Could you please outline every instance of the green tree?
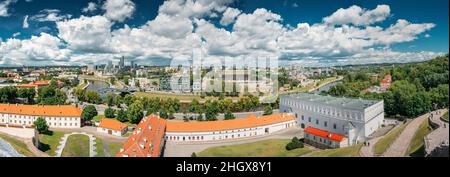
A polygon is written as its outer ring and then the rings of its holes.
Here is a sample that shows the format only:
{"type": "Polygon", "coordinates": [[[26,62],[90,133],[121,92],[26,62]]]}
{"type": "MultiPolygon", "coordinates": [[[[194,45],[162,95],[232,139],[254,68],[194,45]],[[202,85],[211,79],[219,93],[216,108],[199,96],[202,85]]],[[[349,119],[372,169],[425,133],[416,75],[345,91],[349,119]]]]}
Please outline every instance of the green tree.
{"type": "Polygon", "coordinates": [[[218,101],[214,100],[215,101],[207,100],[205,103],[205,116],[206,120],[210,121],[217,120],[217,116],[220,110],[220,109],[218,101]]]}
{"type": "Polygon", "coordinates": [[[44,134],[48,132],[49,125],[48,127],[46,120],[42,117],[38,117],[36,121],[33,122],[35,123],[33,123],[36,129],[40,134],[44,134]]]}
{"type": "Polygon", "coordinates": [[[95,107],[96,106],[90,105],[86,105],[88,106],[85,106],[82,112],[81,118],[85,121],[87,122],[91,121],[94,117],[98,115],[98,113],[95,107]]]}
{"type": "Polygon", "coordinates": [[[224,115],[224,119],[226,120],[235,119],[235,117],[233,113],[231,111],[227,110],[224,115]]]}
{"type": "Polygon", "coordinates": [[[85,101],[89,103],[95,104],[99,104],[103,102],[102,101],[100,94],[97,91],[93,90],[89,90],[85,92],[85,101]]]}
{"type": "Polygon", "coordinates": [[[18,92],[16,88],[14,87],[7,86],[7,87],[0,88],[0,103],[15,103],[17,96],[18,96],[17,93],[18,92]]]}
{"type": "Polygon", "coordinates": [[[64,105],[67,99],[67,95],[59,89],[55,87],[43,87],[38,89],[38,97],[37,101],[39,104],[48,105],[64,105]]]}
{"type": "Polygon", "coordinates": [[[114,118],[115,116],[115,110],[109,107],[105,109],[104,114],[105,112],[105,117],[108,118],[114,118]]]}
{"type": "Polygon", "coordinates": [[[141,102],[139,101],[137,101],[130,105],[130,106],[128,110],[128,120],[132,123],[136,124],[140,122],[144,115],[143,110],[143,106],[141,102]]]}
{"type": "Polygon", "coordinates": [[[114,104],[114,99],[115,101],[114,96],[115,95],[111,92],[109,92],[106,96],[106,102],[109,107],[113,106],[114,104]]]}
{"type": "Polygon", "coordinates": [[[121,108],[122,103],[123,105],[123,100],[122,96],[118,95],[114,97],[114,105],[115,105],[119,108],[121,108]]]}
{"type": "Polygon", "coordinates": [[[269,105],[268,105],[264,107],[264,115],[271,115],[273,112],[273,108],[269,105]]]}
{"type": "Polygon", "coordinates": [[[302,142],[296,137],[294,137],[286,146],[286,150],[290,151],[291,150],[299,148],[303,148],[304,146],[302,142]]]}
{"type": "Polygon", "coordinates": [[[120,109],[117,114],[117,120],[121,122],[126,122],[128,120],[127,113],[125,110],[121,109],[120,109]]]}
{"type": "Polygon", "coordinates": [[[34,88],[21,88],[23,89],[19,89],[17,93],[18,97],[22,98],[26,98],[27,99],[27,103],[29,104],[33,104],[34,102],[34,97],[36,96],[36,92],[34,88]]]}

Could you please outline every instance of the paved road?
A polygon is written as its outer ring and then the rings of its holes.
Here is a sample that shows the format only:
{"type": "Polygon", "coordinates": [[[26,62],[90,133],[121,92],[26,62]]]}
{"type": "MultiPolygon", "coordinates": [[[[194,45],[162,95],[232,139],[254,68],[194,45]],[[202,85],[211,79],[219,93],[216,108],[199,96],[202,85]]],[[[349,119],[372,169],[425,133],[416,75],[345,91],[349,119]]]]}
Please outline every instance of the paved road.
{"type": "MultiPolygon", "coordinates": [[[[381,156],[386,157],[404,157],[414,136],[419,127],[421,123],[427,119],[430,115],[431,114],[427,113],[412,120],[405,128],[401,133],[394,141],[384,154],[381,156]]],[[[433,114],[436,114],[436,111],[434,111],[433,114]]]]}
{"type": "Polygon", "coordinates": [[[249,138],[236,140],[231,140],[216,142],[188,142],[190,143],[184,142],[167,142],[165,148],[164,153],[164,157],[190,157],[193,151],[197,153],[202,151],[206,149],[206,148],[220,146],[239,144],[248,143],[259,141],[267,139],[290,139],[294,137],[294,136],[299,137],[303,137],[303,131],[299,128],[295,127],[276,132],[269,135],[249,138]]]}
{"type": "MultiPolygon", "coordinates": [[[[442,143],[447,143],[448,145],[449,139],[449,124],[445,122],[440,119],[443,115],[443,114],[449,110],[446,109],[444,110],[439,110],[440,112],[436,115],[432,116],[430,120],[438,125],[439,127],[425,137],[425,141],[426,149],[427,154],[430,154],[435,148],[439,147],[442,143]]],[[[448,153],[447,156],[448,158],[448,153]]]]}

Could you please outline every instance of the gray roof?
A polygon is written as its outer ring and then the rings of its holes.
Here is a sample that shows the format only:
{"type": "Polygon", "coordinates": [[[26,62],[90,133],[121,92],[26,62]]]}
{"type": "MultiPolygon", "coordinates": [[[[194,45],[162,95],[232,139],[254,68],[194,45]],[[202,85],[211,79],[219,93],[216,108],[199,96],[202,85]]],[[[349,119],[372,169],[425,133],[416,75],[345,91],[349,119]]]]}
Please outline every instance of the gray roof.
{"type": "Polygon", "coordinates": [[[334,97],[327,95],[329,96],[324,96],[316,94],[302,93],[294,93],[296,94],[291,94],[283,96],[281,97],[287,97],[310,102],[322,104],[331,106],[348,108],[351,109],[364,109],[369,107],[381,101],[382,100],[367,100],[359,98],[334,97]]]}

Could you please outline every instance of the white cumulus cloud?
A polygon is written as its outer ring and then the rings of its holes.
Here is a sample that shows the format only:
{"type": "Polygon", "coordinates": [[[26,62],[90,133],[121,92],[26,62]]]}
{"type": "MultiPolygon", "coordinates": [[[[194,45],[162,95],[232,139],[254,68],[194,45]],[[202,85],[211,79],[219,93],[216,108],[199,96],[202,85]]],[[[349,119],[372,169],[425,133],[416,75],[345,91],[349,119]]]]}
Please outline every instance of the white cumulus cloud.
{"type": "Polygon", "coordinates": [[[88,5],[87,7],[86,5],[86,7],[82,9],[82,12],[86,13],[88,12],[92,12],[96,10],[97,10],[97,4],[93,2],[89,2],[88,5]]]}
{"type": "Polygon", "coordinates": [[[108,0],[103,4],[102,9],[106,10],[105,15],[105,17],[113,21],[123,22],[126,19],[131,18],[135,10],[135,5],[132,1],[128,0],[108,0]]]}
{"type": "Polygon", "coordinates": [[[376,22],[384,21],[390,14],[390,7],[387,5],[378,5],[375,9],[371,10],[364,9],[358,6],[354,5],[346,9],[342,8],[339,9],[331,15],[323,19],[324,22],[330,24],[336,24],[340,25],[344,24],[363,25],[368,25],[372,24],[376,22]]]}

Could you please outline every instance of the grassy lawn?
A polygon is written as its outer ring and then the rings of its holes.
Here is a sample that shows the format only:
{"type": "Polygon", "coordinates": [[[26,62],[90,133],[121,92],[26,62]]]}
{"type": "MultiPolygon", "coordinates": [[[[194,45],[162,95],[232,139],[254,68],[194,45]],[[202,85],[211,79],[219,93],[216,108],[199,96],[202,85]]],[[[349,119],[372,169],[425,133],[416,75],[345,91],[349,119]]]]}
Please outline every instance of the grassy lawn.
{"type": "Polygon", "coordinates": [[[110,152],[111,156],[115,157],[114,156],[120,151],[120,149],[123,145],[123,143],[113,142],[109,142],[108,145],[110,152]]]}
{"type": "Polygon", "coordinates": [[[418,154],[423,154],[423,152],[421,152],[421,149],[424,145],[424,137],[432,131],[428,121],[428,119],[425,119],[420,125],[411,142],[406,155],[415,156],[421,156],[418,154]]]}
{"type": "Polygon", "coordinates": [[[98,116],[94,116],[92,120],[98,122],[100,122],[101,119],[106,117],[103,115],[96,115],[98,116]]]}
{"type": "Polygon", "coordinates": [[[66,145],[63,150],[62,153],[62,157],[89,157],[89,137],[85,135],[77,134],[73,135],[70,135],[67,139],[66,145]]]}
{"type": "Polygon", "coordinates": [[[226,146],[212,147],[205,150],[197,154],[198,156],[203,157],[294,157],[303,155],[308,153],[312,151],[312,149],[308,147],[301,148],[288,151],[284,147],[292,140],[288,139],[270,139],[268,140],[264,140],[250,143],[234,145],[226,146]]]}
{"type": "Polygon", "coordinates": [[[96,146],[95,144],[96,149],[96,153],[95,157],[105,157],[105,152],[104,152],[102,140],[97,137],[96,138],[96,146]]]}
{"type": "Polygon", "coordinates": [[[1,139],[8,143],[19,153],[27,157],[35,157],[35,155],[30,151],[25,143],[19,140],[14,138],[7,135],[0,134],[0,139],[1,139]]]}
{"type": "Polygon", "coordinates": [[[59,145],[59,142],[64,135],[64,133],[62,132],[53,131],[48,134],[40,134],[39,137],[40,144],[39,149],[44,152],[50,155],[51,156],[55,156],[56,154],[56,150],[59,145]]]}
{"type": "Polygon", "coordinates": [[[359,152],[362,146],[362,144],[357,144],[357,145],[341,148],[332,149],[322,150],[324,151],[314,152],[312,153],[307,155],[307,157],[359,157],[359,152]]]}
{"type": "Polygon", "coordinates": [[[445,122],[449,122],[449,112],[448,111],[443,115],[442,120],[444,120],[445,122]]]}
{"type": "Polygon", "coordinates": [[[377,142],[374,147],[374,153],[378,155],[380,155],[384,153],[394,141],[401,133],[404,129],[408,123],[404,124],[403,124],[396,127],[392,130],[386,135],[377,142]]]}
{"type": "Polygon", "coordinates": [[[76,89],[80,89],[84,88],[87,84],[88,83],[80,83],[76,88],[76,89]]]}

